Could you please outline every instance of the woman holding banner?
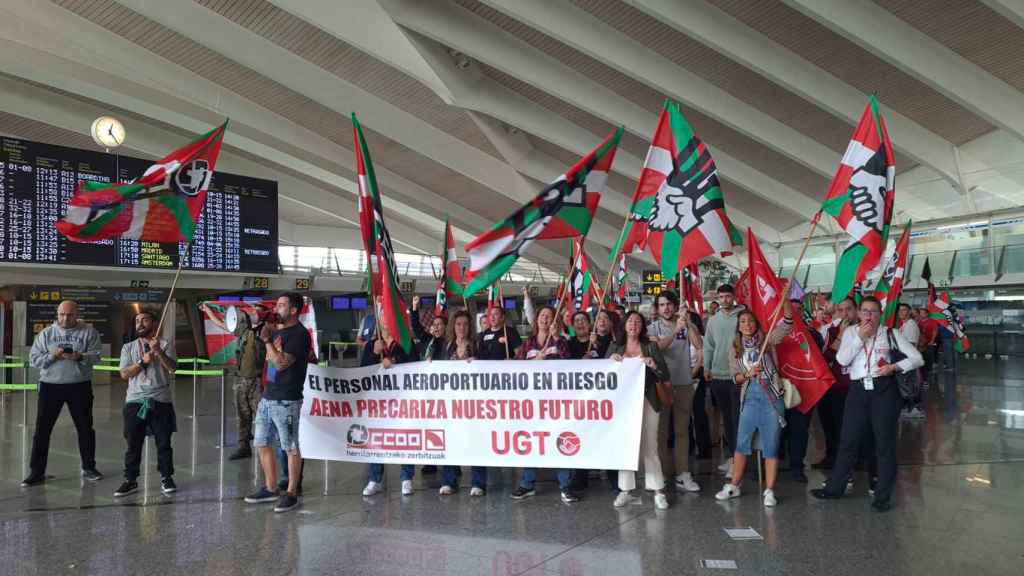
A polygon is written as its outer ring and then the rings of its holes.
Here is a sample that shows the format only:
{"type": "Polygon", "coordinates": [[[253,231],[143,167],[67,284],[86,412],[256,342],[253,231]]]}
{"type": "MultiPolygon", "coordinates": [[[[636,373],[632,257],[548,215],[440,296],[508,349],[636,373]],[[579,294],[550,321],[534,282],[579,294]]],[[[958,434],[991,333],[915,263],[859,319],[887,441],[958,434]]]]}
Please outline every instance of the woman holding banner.
{"type": "MultiPolygon", "coordinates": [[[[450,360],[458,360],[471,361],[475,356],[476,351],[472,316],[464,309],[454,313],[450,322],[445,357],[450,360]]],[[[443,496],[453,494],[457,490],[460,468],[456,466],[443,466],[442,471],[442,484],[438,493],[443,496]]],[[[471,497],[480,497],[486,495],[487,473],[487,468],[478,466],[471,467],[472,478],[471,497]]]]}
{"type": "Polygon", "coordinates": [[[731,480],[716,495],[717,500],[726,500],[741,496],[739,486],[742,481],[747,458],[752,452],[753,433],[758,432],[761,450],[766,460],[766,488],[763,494],[764,505],[770,507],[778,504],[773,491],[778,473],[779,440],[782,429],[785,425],[782,378],[777,368],[775,346],[782,341],[792,328],[792,309],[784,305],[785,317],[778,322],[767,337],[768,343],[764,345],[765,335],[754,313],[748,310],[740,312],[730,360],[730,365],[734,383],[740,387],[740,408],[738,428],[731,480]]]}
{"type": "MultiPolygon", "coordinates": [[[[522,360],[569,359],[569,351],[567,341],[555,333],[555,324],[556,310],[550,306],[543,306],[537,312],[533,324],[531,337],[523,343],[518,352],[516,358],[522,360]]],[[[534,496],[537,472],[536,468],[524,468],[519,486],[510,495],[511,499],[520,500],[534,496]]],[[[562,501],[568,504],[578,502],[581,497],[570,487],[570,471],[559,469],[557,475],[561,491],[562,501]]]]}
{"type": "MultiPolygon", "coordinates": [[[[388,369],[397,364],[420,361],[420,354],[417,346],[414,341],[409,352],[405,352],[400,343],[393,338],[385,322],[378,322],[378,328],[380,337],[372,342],[372,353],[364,365],[381,364],[384,369],[388,369]]],[[[363,496],[372,496],[382,491],[383,487],[384,471],[384,464],[370,464],[369,473],[369,480],[363,491],[363,496]]],[[[414,492],[412,481],[414,470],[414,465],[401,465],[400,477],[402,482],[402,495],[410,495],[414,492]]]]}
{"type": "MultiPolygon", "coordinates": [[[[645,400],[643,410],[640,455],[645,473],[645,485],[648,490],[653,490],[655,507],[664,510],[670,506],[665,491],[665,476],[662,468],[658,447],[658,433],[662,404],[656,392],[657,385],[670,379],[669,369],[658,346],[647,337],[647,321],[639,311],[629,311],[625,318],[625,339],[621,344],[613,342],[608,351],[608,357],[619,362],[624,358],[641,358],[647,367],[645,373],[644,392],[645,400]]],[[[613,504],[617,509],[632,503],[639,503],[640,498],[632,495],[632,491],[636,486],[636,473],[629,470],[621,470],[618,476],[618,486],[620,490],[613,504]]]]}

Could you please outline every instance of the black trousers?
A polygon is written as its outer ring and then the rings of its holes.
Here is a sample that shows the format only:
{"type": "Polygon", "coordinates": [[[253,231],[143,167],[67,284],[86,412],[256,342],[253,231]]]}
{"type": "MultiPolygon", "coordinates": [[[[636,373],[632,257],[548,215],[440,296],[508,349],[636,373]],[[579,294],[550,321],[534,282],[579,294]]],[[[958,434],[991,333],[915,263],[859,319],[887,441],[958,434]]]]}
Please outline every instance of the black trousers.
{"type": "Polygon", "coordinates": [[[158,470],[163,478],[174,476],[173,451],[171,441],[172,434],[176,431],[176,416],[172,403],[152,402],[145,419],[139,418],[138,413],[143,404],[135,402],[125,403],[123,410],[124,422],[124,435],[127,445],[124,475],[126,480],[133,481],[139,476],[143,447],[147,433],[153,435],[157,450],[158,470]]]}
{"type": "Polygon", "coordinates": [[[787,425],[783,430],[784,440],[782,444],[787,452],[792,473],[802,472],[804,468],[804,459],[806,455],[809,437],[810,414],[804,414],[795,408],[785,410],[787,425]]]}
{"type": "Polygon", "coordinates": [[[718,408],[722,415],[724,431],[728,450],[723,446],[723,457],[731,458],[736,448],[736,439],[738,427],[739,387],[731,380],[712,379],[710,382],[711,390],[718,408]]]}
{"type": "Polygon", "coordinates": [[[826,445],[825,458],[827,462],[834,463],[838,453],[845,409],[845,405],[849,391],[848,387],[833,385],[822,397],[817,405],[818,416],[823,430],[826,445]]]}
{"type": "Polygon", "coordinates": [[[70,384],[55,384],[40,382],[37,398],[37,415],[30,460],[30,470],[32,475],[43,475],[46,471],[51,434],[65,403],[66,403],[76,429],[80,455],[83,470],[95,469],[95,447],[96,443],[92,412],[93,404],[93,397],[91,381],[70,384]]]}
{"type": "Polygon", "coordinates": [[[896,448],[902,399],[894,377],[874,378],[874,390],[864,390],[861,381],[853,381],[846,401],[839,452],[825,489],[828,493],[839,495],[844,493],[847,479],[857,463],[862,443],[869,434],[873,431],[878,472],[878,482],[874,497],[877,502],[889,502],[894,488],[897,471],[896,448]]]}

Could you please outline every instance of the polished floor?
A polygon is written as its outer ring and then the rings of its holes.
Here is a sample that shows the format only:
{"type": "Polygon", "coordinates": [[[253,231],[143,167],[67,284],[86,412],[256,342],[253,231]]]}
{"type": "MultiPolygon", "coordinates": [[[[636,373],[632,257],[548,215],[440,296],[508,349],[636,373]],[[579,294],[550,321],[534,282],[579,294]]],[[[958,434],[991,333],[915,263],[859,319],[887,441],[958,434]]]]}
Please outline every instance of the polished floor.
{"type": "MultiPolygon", "coordinates": [[[[605,482],[592,481],[583,503],[562,505],[554,481],[540,483],[536,498],[516,503],[507,497],[518,474],[511,468],[492,475],[488,497],[470,499],[467,488],[448,498],[437,495],[437,478],[416,476],[416,494],[405,498],[398,494],[397,470],[389,466],[390,491],[370,499],[361,496],[365,467],[346,463],[307,462],[302,505],[292,513],[274,514],[268,505],[246,505],[240,497],[254,485],[253,461],[226,462],[217,446],[220,427],[220,380],[199,383],[198,418],[192,419],[192,380],[177,382],[178,433],[175,437],[176,479],[181,490],[172,497],[161,496],[153,452],[139,494],[116,502],[111,494],[120,482],[124,442],[120,434],[123,384],[97,386],[95,407],[99,469],[108,476],[97,484],[81,481],[74,429],[65,411],[54,433],[46,485],[22,489],[35,405],[30,403],[28,431],[22,427],[22,393],[6,395],[0,417],[0,574],[273,574],[439,574],[536,575],[825,574],[1024,575],[1024,361],[966,360],[961,366],[955,394],[943,394],[944,381],[927,391],[927,420],[902,422],[897,507],[885,515],[870,511],[864,476],[858,475],[852,495],[840,501],[816,502],[785,474],[777,489],[779,507],[765,510],[757,496],[757,477],[747,478],[744,497],[724,504],[713,500],[723,478],[710,472],[717,461],[701,461],[701,494],[679,496],[668,511],[655,510],[649,493],[639,505],[617,510],[605,482]],[[753,527],[764,540],[732,541],[723,529],[753,527]],[[704,568],[704,560],[734,560],[737,569],[704,568]]],[[[815,429],[809,463],[821,455],[815,429]]],[[[233,421],[228,421],[228,450],[234,440],[233,421]]],[[[809,470],[812,486],[822,481],[821,473],[809,470]]]]}

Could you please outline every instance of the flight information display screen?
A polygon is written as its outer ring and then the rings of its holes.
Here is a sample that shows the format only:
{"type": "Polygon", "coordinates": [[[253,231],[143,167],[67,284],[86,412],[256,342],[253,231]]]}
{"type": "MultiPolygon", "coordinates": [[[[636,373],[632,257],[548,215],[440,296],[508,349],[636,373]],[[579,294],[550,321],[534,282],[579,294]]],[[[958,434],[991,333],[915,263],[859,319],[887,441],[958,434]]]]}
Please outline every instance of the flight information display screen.
{"type": "Polygon", "coordinates": [[[213,176],[192,243],[186,248],[185,244],[164,244],[132,240],[110,239],[92,243],[80,243],[67,240],[56,231],[55,224],[65,213],[68,201],[81,181],[88,180],[108,183],[129,181],[142,175],[154,161],[2,137],[0,141],[0,262],[84,265],[172,269],[182,260],[184,269],[227,272],[253,272],[274,273],[278,271],[277,182],[216,171],[213,176]]]}

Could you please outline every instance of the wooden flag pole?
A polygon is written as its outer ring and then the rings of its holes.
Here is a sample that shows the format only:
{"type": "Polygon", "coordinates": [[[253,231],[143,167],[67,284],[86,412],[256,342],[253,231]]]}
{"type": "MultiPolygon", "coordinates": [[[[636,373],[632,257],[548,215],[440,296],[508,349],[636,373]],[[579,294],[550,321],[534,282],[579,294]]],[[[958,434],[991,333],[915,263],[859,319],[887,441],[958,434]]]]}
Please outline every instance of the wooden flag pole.
{"type": "MultiPolygon", "coordinates": [[[[173,297],[176,286],[181,275],[184,258],[179,255],[179,263],[166,301],[163,307],[155,334],[158,339],[159,339],[167,310],[170,302],[173,297]]],[[[184,252],[186,255],[191,244],[190,241],[185,244],[184,252]]]]}
{"type": "Polygon", "coordinates": [[[558,323],[560,314],[564,303],[569,293],[571,288],[568,284],[569,277],[571,276],[572,271],[576,268],[578,261],[583,253],[582,246],[583,243],[581,241],[579,252],[570,263],[569,271],[566,275],[565,288],[555,311],[555,315],[551,329],[549,329],[544,342],[541,348],[542,352],[546,348],[551,335],[558,323]]]}
{"type": "Polygon", "coordinates": [[[768,342],[769,336],[777,323],[783,305],[788,304],[791,287],[803,258],[809,245],[820,219],[822,212],[818,211],[812,219],[811,226],[804,244],[796,262],[796,264],[785,286],[785,294],[781,295],[775,310],[770,319],[770,325],[768,329],[764,334],[764,340],[762,344],[758,358],[763,358],[768,342]]]}

